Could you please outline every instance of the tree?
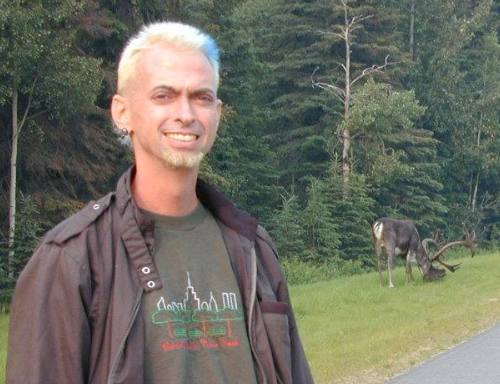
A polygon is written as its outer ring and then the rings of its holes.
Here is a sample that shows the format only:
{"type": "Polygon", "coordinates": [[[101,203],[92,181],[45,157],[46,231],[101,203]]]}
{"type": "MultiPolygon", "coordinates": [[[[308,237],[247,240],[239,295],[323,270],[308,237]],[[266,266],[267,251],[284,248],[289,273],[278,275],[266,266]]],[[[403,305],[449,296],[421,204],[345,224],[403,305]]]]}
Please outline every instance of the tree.
{"type": "Polygon", "coordinates": [[[325,263],[340,264],[338,249],[339,244],[338,225],[333,216],[332,209],[332,203],[326,196],[323,181],[311,177],[309,186],[307,190],[307,203],[301,216],[306,235],[305,242],[306,247],[305,260],[325,263]]]}
{"type": "Polygon", "coordinates": [[[481,215],[477,211],[479,199],[486,210],[494,201],[498,186],[491,185],[489,174],[496,166],[491,150],[495,145],[495,129],[499,125],[495,105],[498,79],[492,66],[498,66],[497,58],[498,37],[496,28],[498,17],[491,0],[469,1],[441,1],[427,0],[416,4],[415,14],[417,51],[416,64],[409,83],[414,84],[417,98],[428,107],[422,120],[422,128],[433,131],[439,141],[438,154],[442,168],[442,183],[444,188],[441,194],[446,196],[446,204],[451,213],[447,220],[448,233],[452,236],[460,235],[464,222],[480,227],[481,215]]]}
{"type": "Polygon", "coordinates": [[[371,78],[359,91],[353,104],[349,128],[358,137],[356,151],[359,155],[355,164],[359,173],[366,175],[367,181],[373,190],[372,195],[378,202],[377,212],[380,217],[394,215],[408,217],[427,229],[443,224],[443,214],[447,211],[441,193],[443,187],[441,180],[441,167],[437,158],[437,141],[430,131],[419,129],[415,126],[425,111],[424,107],[419,104],[413,91],[398,91],[388,84],[375,83],[371,78]]]}
{"type": "Polygon", "coordinates": [[[375,201],[371,195],[370,186],[366,180],[367,178],[355,171],[351,172],[349,183],[346,190],[343,184],[343,179],[342,174],[333,166],[328,175],[323,182],[325,195],[329,201],[336,202],[332,205],[331,214],[337,227],[338,239],[338,252],[341,259],[344,264],[349,262],[351,266],[358,266],[364,268],[373,266],[373,247],[371,239],[371,224],[376,217],[375,210],[375,201]],[[346,193],[349,198],[344,198],[346,193]]]}
{"type": "Polygon", "coordinates": [[[302,210],[298,202],[297,196],[292,193],[286,193],[281,196],[282,200],[282,206],[273,215],[271,224],[272,234],[281,257],[292,259],[302,259],[305,251],[305,230],[302,224],[301,213],[302,210]]]}
{"type": "Polygon", "coordinates": [[[342,26],[339,26],[339,32],[331,32],[331,34],[344,41],[345,49],[344,63],[339,64],[344,72],[343,88],[331,83],[314,80],[314,74],[317,70],[313,71],[312,82],[313,87],[317,87],[333,93],[342,103],[344,111],[341,131],[342,149],[342,164],[343,184],[347,190],[349,181],[349,177],[352,170],[352,156],[351,151],[352,141],[351,130],[349,129],[350,109],[353,97],[352,93],[354,85],[368,76],[376,72],[380,72],[389,65],[394,63],[388,63],[388,56],[386,56],[384,64],[378,65],[373,65],[364,69],[360,72],[356,74],[352,73],[351,65],[352,43],[355,31],[361,28],[364,21],[374,16],[373,15],[355,16],[350,17],[348,5],[346,0],[340,0],[343,6],[344,22],[342,26]]]}
{"type": "MultiPolygon", "coordinates": [[[[36,203],[31,196],[19,193],[18,202],[18,219],[16,223],[15,241],[13,245],[14,249],[14,258],[8,263],[0,263],[0,308],[9,304],[14,288],[16,279],[31,255],[38,242],[43,230],[39,217],[39,209],[36,203]]],[[[8,244],[0,243],[0,255],[3,261],[5,258],[12,249],[8,244]]]]}
{"type": "Polygon", "coordinates": [[[461,230],[461,222],[466,222],[469,226],[480,230],[486,234],[491,233],[487,227],[492,225],[482,224],[494,211],[498,212],[499,194],[500,187],[497,176],[500,171],[500,162],[496,154],[500,145],[500,118],[498,110],[498,105],[500,101],[500,77],[496,70],[500,64],[500,47],[497,34],[486,28],[478,32],[460,55],[461,70],[464,72],[462,88],[462,96],[466,101],[465,105],[463,129],[455,132],[454,137],[447,142],[455,148],[447,166],[451,170],[449,190],[454,202],[454,210],[458,219],[454,226],[454,232],[461,230]]]}
{"type": "Polygon", "coordinates": [[[334,66],[332,56],[328,54],[331,45],[325,43],[322,32],[326,29],[332,16],[332,11],[329,1],[324,0],[312,2],[299,0],[287,1],[282,0],[272,1],[259,0],[244,2],[234,10],[234,22],[241,30],[240,34],[252,43],[256,58],[260,65],[260,75],[257,79],[256,96],[262,117],[255,125],[275,154],[273,165],[279,170],[279,185],[296,185],[298,195],[302,196],[307,185],[306,176],[319,176],[327,169],[329,157],[327,147],[329,133],[326,128],[331,124],[327,121],[333,117],[327,114],[330,103],[329,98],[318,95],[310,86],[310,74],[319,61],[323,61],[325,65],[334,66]]]}
{"type": "Polygon", "coordinates": [[[0,73],[4,85],[0,90],[0,105],[10,104],[10,121],[12,129],[11,140],[9,210],[9,265],[13,263],[16,220],[16,209],[18,145],[21,133],[28,124],[36,124],[36,118],[43,117],[50,120],[61,119],[80,109],[84,105],[92,105],[100,85],[99,60],[80,57],[71,50],[74,37],[70,23],[73,17],[83,10],[82,2],[74,1],[45,5],[29,1],[16,1],[12,2],[1,0],[0,5],[2,12],[0,19],[0,54],[3,58],[0,73]]]}

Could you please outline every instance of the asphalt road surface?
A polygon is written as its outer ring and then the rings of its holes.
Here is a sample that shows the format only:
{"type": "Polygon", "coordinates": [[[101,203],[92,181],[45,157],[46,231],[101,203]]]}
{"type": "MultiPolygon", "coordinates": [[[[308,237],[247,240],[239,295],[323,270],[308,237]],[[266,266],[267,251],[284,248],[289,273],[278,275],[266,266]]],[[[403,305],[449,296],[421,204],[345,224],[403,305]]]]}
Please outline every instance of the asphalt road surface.
{"type": "Polygon", "coordinates": [[[500,384],[500,324],[493,328],[443,353],[436,356],[417,367],[412,369],[407,372],[388,381],[386,384],[500,384]]]}

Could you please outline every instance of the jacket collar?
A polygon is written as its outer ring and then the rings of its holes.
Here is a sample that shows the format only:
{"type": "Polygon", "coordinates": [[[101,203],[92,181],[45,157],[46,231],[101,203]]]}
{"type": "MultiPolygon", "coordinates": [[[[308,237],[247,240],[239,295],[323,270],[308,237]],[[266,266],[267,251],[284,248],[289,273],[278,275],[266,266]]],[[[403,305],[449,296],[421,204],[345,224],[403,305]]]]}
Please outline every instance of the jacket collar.
{"type": "MultiPolygon", "coordinates": [[[[202,180],[198,178],[196,189],[197,196],[202,204],[221,222],[241,235],[254,242],[256,237],[257,224],[257,220],[246,212],[239,209],[217,189],[211,186],[202,180]]],[[[151,225],[146,218],[138,208],[132,195],[131,182],[135,174],[135,166],[132,166],[122,175],[118,182],[116,190],[116,201],[122,215],[129,204],[133,207],[135,218],[140,228],[151,225]]]]}

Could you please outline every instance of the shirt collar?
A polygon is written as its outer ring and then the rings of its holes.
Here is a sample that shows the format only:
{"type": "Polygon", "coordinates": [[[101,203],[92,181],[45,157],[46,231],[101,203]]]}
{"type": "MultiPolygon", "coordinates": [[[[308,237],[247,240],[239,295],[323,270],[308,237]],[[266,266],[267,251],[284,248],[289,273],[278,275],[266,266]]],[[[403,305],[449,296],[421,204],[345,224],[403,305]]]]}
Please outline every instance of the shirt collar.
{"type": "MultiPolygon", "coordinates": [[[[245,211],[239,209],[221,192],[200,179],[197,179],[196,192],[201,203],[219,220],[225,225],[252,241],[256,240],[257,220],[245,211]]],[[[117,205],[122,215],[129,205],[134,211],[134,215],[139,226],[150,225],[146,216],[137,206],[132,195],[131,182],[135,174],[135,166],[132,166],[122,175],[118,182],[116,192],[116,197],[117,205]]]]}

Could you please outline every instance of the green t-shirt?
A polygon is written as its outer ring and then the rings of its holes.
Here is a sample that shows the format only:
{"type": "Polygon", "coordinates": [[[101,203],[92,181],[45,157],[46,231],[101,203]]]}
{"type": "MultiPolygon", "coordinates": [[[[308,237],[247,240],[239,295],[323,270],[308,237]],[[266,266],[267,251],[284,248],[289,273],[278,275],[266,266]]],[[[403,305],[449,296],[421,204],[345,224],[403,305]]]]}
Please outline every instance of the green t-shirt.
{"type": "Polygon", "coordinates": [[[239,290],[219,226],[211,214],[200,204],[193,213],[184,217],[169,217],[152,214],[155,222],[155,245],[154,260],[163,282],[163,289],[144,294],[142,312],[145,323],[145,384],[169,383],[204,384],[211,383],[218,384],[228,383],[257,384],[245,323],[242,302],[239,290]]]}

